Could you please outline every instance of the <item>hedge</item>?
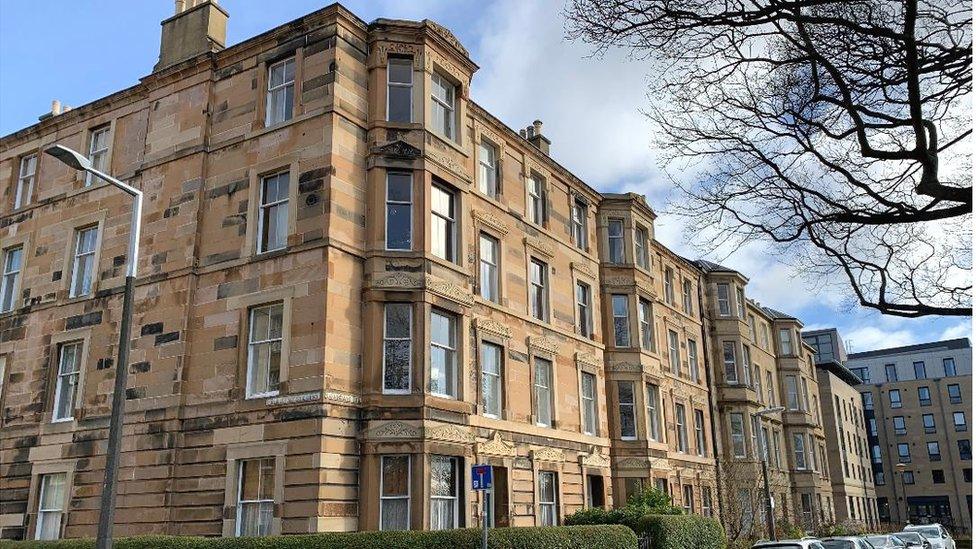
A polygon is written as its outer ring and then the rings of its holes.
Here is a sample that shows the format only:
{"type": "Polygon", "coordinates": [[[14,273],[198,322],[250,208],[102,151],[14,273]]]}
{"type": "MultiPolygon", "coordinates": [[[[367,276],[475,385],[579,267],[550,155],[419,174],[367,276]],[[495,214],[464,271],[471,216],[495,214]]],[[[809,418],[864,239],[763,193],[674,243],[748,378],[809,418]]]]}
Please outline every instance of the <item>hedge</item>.
{"type": "Polygon", "coordinates": [[[720,523],[715,519],[694,515],[647,515],[639,520],[636,529],[639,535],[645,535],[650,538],[650,545],[655,549],[723,549],[727,546],[727,542],[724,531],[720,523]]]}
{"type": "MultiPolygon", "coordinates": [[[[438,531],[354,532],[242,538],[217,538],[170,536],[146,536],[117,539],[114,544],[115,549],[394,549],[476,549],[481,547],[481,530],[474,528],[438,531]]],[[[637,537],[629,528],[617,525],[594,526],[532,527],[496,528],[489,530],[489,549],[637,549],[637,537]]],[[[77,540],[0,542],[0,549],[92,549],[95,543],[92,539],[77,540]]]]}

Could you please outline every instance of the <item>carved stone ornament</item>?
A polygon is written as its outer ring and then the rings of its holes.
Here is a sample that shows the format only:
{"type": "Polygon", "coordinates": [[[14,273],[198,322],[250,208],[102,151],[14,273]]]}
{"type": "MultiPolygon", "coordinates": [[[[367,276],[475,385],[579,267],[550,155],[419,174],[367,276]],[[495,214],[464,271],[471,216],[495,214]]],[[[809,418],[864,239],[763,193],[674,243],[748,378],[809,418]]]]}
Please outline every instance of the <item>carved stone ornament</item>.
{"type": "Polygon", "coordinates": [[[575,359],[578,367],[584,366],[588,366],[594,368],[599,368],[600,361],[595,354],[580,352],[575,352],[575,359]]]}
{"type": "Polygon", "coordinates": [[[333,390],[326,390],[323,394],[323,400],[327,402],[343,404],[357,405],[361,403],[361,398],[357,395],[345,392],[333,390]]]}
{"type": "Polygon", "coordinates": [[[490,228],[491,228],[504,235],[509,232],[509,227],[498,217],[489,212],[486,212],[478,210],[473,210],[472,214],[475,219],[483,223],[490,228]]]}
{"type": "Polygon", "coordinates": [[[418,70],[422,68],[422,63],[420,58],[422,53],[421,45],[401,42],[380,42],[373,47],[372,51],[375,56],[373,62],[376,66],[387,65],[389,54],[411,55],[414,59],[414,69],[418,70]]]}
{"type": "Polygon", "coordinates": [[[484,318],[476,318],[476,326],[479,331],[488,333],[505,338],[511,338],[511,332],[509,327],[495,320],[484,318]]]}
{"type": "Polygon", "coordinates": [[[379,273],[374,280],[372,286],[375,288],[419,288],[423,285],[420,275],[394,271],[395,272],[387,272],[379,273]]]}
{"type": "Polygon", "coordinates": [[[532,348],[553,354],[557,354],[559,350],[559,343],[553,339],[543,336],[530,336],[529,339],[528,346],[532,348]]]}
{"type": "Polygon", "coordinates": [[[656,297],[656,292],[655,292],[652,284],[648,282],[638,278],[636,281],[637,288],[643,291],[653,297],[656,297]]]}
{"type": "Polygon", "coordinates": [[[619,276],[611,276],[603,279],[603,286],[635,286],[635,281],[632,277],[619,276]]]}
{"type": "Polygon", "coordinates": [[[462,44],[448,29],[433,21],[427,19],[423,22],[440,37],[466,56],[469,56],[469,54],[462,44]]]}
{"type": "Polygon", "coordinates": [[[603,455],[595,445],[589,454],[579,456],[581,466],[604,468],[608,468],[612,465],[609,457],[603,455]]]}
{"type": "Polygon", "coordinates": [[[477,453],[480,455],[491,455],[513,457],[516,455],[516,449],[514,444],[503,440],[499,431],[496,430],[491,438],[484,442],[479,443],[477,447],[477,453]]]}
{"type": "Polygon", "coordinates": [[[644,368],[640,363],[630,362],[614,362],[607,365],[606,370],[609,372],[642,372],[644,368]]]}
{"type": "Polygon", "coordinates": [[[427,430],[427,435],[425,438],[458,443],[472,443],[476,441],[475,436],[468,430],[456,425],[450,424],[432,427],[427,430]]]}
{"type": "Polygon", "coordinates": [[[391,158],[408,159],[414,159],[419,158],[422,154],[422,150],[402,140],[398,140],[373,147],[371,153],[391,158]]]}
{"type": "Polygon", "coordinates": [[[555,254],[555,247],[541,239],[536,237],[526,236],[524,239],[526,246],[530,247],[549,257],[553,257],[555,254]]]}
{"type": "Polygon", "coordinates": [[[633,457],[621,459],[617,463],[617,469],[637,469],[646,470],[650,468],[650,462],[645,458],[640,458],[633,457]]]}
{"type": "Polygon", "coordinates": [[[592,279],[596,279],[596,275],[595,273],[588,263],[582,262],[572,262],[571,266],[572,270],[573,270],[592,279]]]}
{"type": "Polygon", "coordinates": [[[469,306],[473,305],[474,301],[473,294],[454,284],[434,277],[430,275],[426,275],[426,288],[444,297],[465,305],[469,306]]]}
{"type": "Polygon", "coordinates": [[[566,459],[563,450],[549,447],[538,449],[531,450],[531,459],[536,462],[540,461],[555,462],[561,463],[566,459]]]}
{"type": "Polygon", "coordinates": [[[379,426],[368,430],[366,435],[366,439],[418,439],[422,437],[422,429],[418,426],[399,421],[390,421],[379,426]]]}

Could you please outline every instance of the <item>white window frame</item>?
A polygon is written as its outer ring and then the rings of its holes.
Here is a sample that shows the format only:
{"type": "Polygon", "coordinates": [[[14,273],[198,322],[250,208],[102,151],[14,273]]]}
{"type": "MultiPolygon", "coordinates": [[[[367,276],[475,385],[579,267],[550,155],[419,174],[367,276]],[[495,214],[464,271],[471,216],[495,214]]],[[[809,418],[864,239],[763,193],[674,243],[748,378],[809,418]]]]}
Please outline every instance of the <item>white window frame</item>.
{"type": "Polygon", "coordinates": [[[539,499],[539,526],[557,526],[559,522],[558,513],[558,476],[556,472],[552,471],[539,471],[539,481],[538,485],[539,499]],[[551,477],[550,485],[552,488],[552,500],[544,499],[542,477],[551,477]]]}
{"type": "Polygon", "coordinates": [[[792,436],[793,440],[794,462],[796,470],[808,470],[807,460],[806,439],[802,433],[793,433],[792,436]]]}
{"type": "Polygon", "coordinates": [[[41,474],[38,480],[38,502],[37,519],[34,538],[36,540],[48,540],[61,539],[61,533],[65,511],[65,496],[69,488],[68,485],[67,473],[61,472],[41,474]],[[64,492],[60,502],[60,507],[54,508],[45,508],[44,504],[46,492],[49,488],[46,481],[56,477],[62,477],[63,487],[64,492]],[[56,516],[57,524],[57,537],[53,538],[46,538],[42,537],[47,520],[54,520],[56,516]]]}
{"type": "MultiPolygon", "coordinates": [[[[444,381],[446,392],[439,392],[431,388],[431,394],[442,398],[457,399],[458,395],[459,372],[458,365],[458,317],[452,313],[439,309],[432,309],[430,315],[430,360],[433,360],[435,348],[443,351],[448,359],[445,364],[444,381]],[[435,315],[447,320],[449,329],[449,342],[436,342],[433,337],[433,319],[435,315]]],[[[430,368],[431,377],[428,382],[433,386],[434,376],[433,363],[430,368]]]]}
{"type": "MultiPolygon", "coordinates": [[[[291,183],[289,170],[265,175],[260,178],[258,215],[257,246],[257,253],[266,253],[286,248],[288,237],[289,211],[288,207],[291,183]],[[284,240],[280,246],[264,248],[264,238],[266,230],[266,223],[270,223],[269,212],[274,208],[277,213],[284,211],[285,221],[285,231],[284,240]],[[271,202],[265,202],[266,185],[271,179],[275,179],[279,186],[282,176],[286,182],[286,190],[285,197],[271,202]]],[[[275,216],[275,221],[279,220],[275,216]]]]}
{"type": "Polygon", "coordinates": [[[688,441],[686,425],[687,425],[687,420],[685,406],[680,403],[675,403],[675,427],[677,435],[676,450],[680,453],[688,453],[688,441]]]}
{"type": "Polygon", "coordinates": [[[660,390],[657,385],[650,383],[645,383],[645,394],[646,400],[645,405],[648,417],[648,439],[655,442],[662,442],[660,430],[661,419],[659,410],[660,396],[660,390]]]}
{"type": "Polygon", "coordinates": [[[736,297],[738,318],[745,320],[746,318],[746,308],[744,292],[742,288],[737,286],[736,289],[736,297]]]}
{"type": "Polygon", "coordinates": [[[38,155],[35,153],[21,157],[18,177],[15,192],[14,209],[28,205],[31,203],[36,174],[38,155]]]}
{"type": "Polygon", "coordinates": [[[695,418],[696,453],[700,457],[704,457],[706,454],[706,446],[707,444],[705,436],[704,425],[705,425],[704,412],[699,409],[694,409],[693,413],[695,418]]]}
{"type": "Polygon", "coordinates": [[[596,435],[597,423],[597,404],[596,375],[589,372],[581,372],[581,376],[580,380],[581,386],[580,392],[581,396],[582,420],[582,430],[583,434],[592,436],[596,435]],[[587,389],[587,380],[589,380],[589,392],[587,389]]]}
{"type": "Polygon", "coordinates": [[[638,321],[639,333],[641,340],[641,348],[646,351],[650,352],[654,350],[654,344],[653,317],[651,302],[642,298],[638,298],[638,321]]]}
{"type": "Polygon", "coordinates": [[[780,350],[782,355],[793,355],[793,348],[792,331],[788,329],[779,329],[779,338],[780,350]],[[786,336],[784,340],[784,335],[786,336]]]}
{"type": "Polygon", "coordinates": [[[688,316],[693,316],[694,308],[692,294],[692,286],[691,281],[687,279],[683,279],[682,284],[682,290],[684,311],[688,316]]]}
{"type": "Polygon", "coordinates": [[[432,102],[431,106],[432,126],[439,134],[451,141],[458,142],[457,121],[457,86],[435,70],[431,75],[432,87],[430,97],[432,102]],[[436,106],[443,110],[443,119],[439,118],[436,106]],[[438,90],[444,90],[444,99],[438,96],[438,90]],[[448,122],[446,127],[440,127],[444,121],[448,122]]]}
{"type": "Polygon", "coordinates": [[[483,413],[484,416],[494,418],[500,418],[503,411],[503,376],[504,348],[500,345],[487,341],[482,341],[480,350],[481,366],[481,378],[483,413]],[[494,387],[497,400],[494,407],[490,406],[485,396],[485,388],[490,385],[494,387]],[[488,346],[496,351],[496,360],[494,365],[494,371],[488,367],[489,361],[486,356],[485,350],[488,346]]]}
{"type": "Polygon", "coordinates": [[[730,436],[732,453],[734,458],[746,458],[745,424],[743,413],[729,413],[730,429],[730,436]],[[741,452],[738,450],[741,446],[741,452]],[[736,427],[738,424],[738,430],[736,427]]]}
{"type": "Polygon", "coordinates": [[[630,381],[617,381],[618,411],[620,419],[620,432],[621,440],[630,441],[637,440],[636,396],[634,392],[634,382],[630,381]],[[624,432],[625,417],[630,417],[630,422],[633,426],[633,432],[630,434],[624,432]],[[630,400],[625,402],[623,389],[629,386],[630,394],[630,400]]]}
{"type": "Polygon", "coordinates": [[[668,305],[674,306],[675,302],[674,285],[674,270],[670,267],[665,267],[663,279],[664,285],[664,294],[665,300],[668,305]]]}
{"type": "Polygon", "coordinates": [[[533,172],[529,175],[527,185],[528,200],[527,205],[530,222],[538,226],[544,226],[546,215],[546,197],[545,180],[539,175],[533,172]]]}
{"type": "Polygon", "coordinates": [[[637,266],[647,270],[650,268],[650,257],[649,250],[648,233],[647,229],[641,226],[637,226],[635,229],[635,257],[637,266]]]}
{"type": "Polygon", "coordinates": [[[614,330],[614,346],[618,348],[630,348],[631,342],[629,308],[629,296],[624,294],[611,294],[611,308],[614,330]],[[618,324],[624,328],[622,333],[618,331],[618,324]],[[618,305],[622,305],[622,311],[618,309],[618,305]]]}
{"type": "Polygon", "coordinates": [[[3,255],[2,275],[0,273],[0,313],[8,312],[17,308],[17,295],[19,291],[20,281],[20,276],[23,268],[24,254],[24,245],[19,245],[5,249],[3,255]],[[13,265],[14,252],[18,253],[18,262],[16,266],[13,265]]]}
{"type": "MultiPolygon", "coordinates": [[[[244,467],[246,462],[258,462],[259,472],[259,483],[265,480],[260,477],[260,471],[263,471],[263,464],[260,462],[270,461],[272,473],[272,493],[274,493],[274,484],[276,481],[277,469],[274,457],[265,456],[256,458],[242,459],[237,461],[237,472],[238,476],[237,489],[237,498],[235,528],[235,536],[239,537],[244,535],[243,513],[245,505],[255,505],[259,507],[270,503],[272,510],[271,519],[267,526],[267,532],[261,536],[270,535],[273,529],[275,499],[265,499],[243,500],[244,467]]],[[[260,494],[260,487],[258,491],[260,494]]]]}
{"type": "Polygon", "coordinates": [[[593,332],[592,305],[592,289],[590,285],[581,281],[576,281],[576,303],[578,319],[577,320],[577,328],[581,331],[580,335],[589,338],[593,332]],[[581,297],[581,290],[583,294],[581,297]]]}
{"type": "Polygon", "coordinates": [[[390,56],[387,61],[387,102],[386,109],[387,121],[398,123],[412,123],[414,106],[413,89],[414,82],[413,59],[404,57],[394,57],[390,56]],[[390,88],[404,88],[408,89],[409,103],[408,120],[404,121],[400,120],[396,121],[391,120],[390,113],[390,96],[391,98],[390,88]],[[408,68],[408,72],[410,76],[410,82],[399,82],[393,81],[390,77],[390,65],[404,65],[408,68]]]}
{"type": "Polygon", "coordinates": [[[431,480],[433,480],[433,469],[435,460],[445,460],[450,463],[453,473],[454,484],[451,495],[434,495],[432,486],[430,489],[430,503],[431,521],[433,521],[433,509],[435,500],[453,502],[450,504],[451,518],[451,524],[446,528],[434,528],[433,522],[430,525],[431,530],[440,529],[453,529],[458,528],[460,515],[460,500],[459,495],[461,483],[461,469],[458,456],[435,455],[430,456],[431,464],[431,480]]]}
{"type": "Polygon", "coordinates": [[[74,417],[74,410],[77,406],[78,395],[84,356],[84,343],[81,339],[60,343],[58,351],[58,369],[56,374],[55,395],[52,413],[52,423],[73,421],[74,417]],[[66,411],[71,415],[60,416],[58,411],[61,405],[63,397],[64,383],[69,383],[71,388],[71,408],[66,411]],[[71,371],[65,371],[65,349],[69,347],[76,347],[75,360],[73,365],[75,369],[71,371]]]}
{"type": "Polygon", "coordinates": [[[784,375],[784,381],[787,391],[787,409],[790,411],[796,411],[800,410],[800,400],[799,389],[797,383],[797,379],[795,375],[784,375]]]}
{"type": "MultiPolygon", "coordinates": [[[[107,165],[108,153],[111,146],[109,135],[111,131],[111,126],[107,125],[92,130],[89,139],[89,159],[93,168],[99,171],[108,172],[107,165]],[[99,138],[103,136],[106,138],[103,146],[99,147],[99,138]]],[[[90,172],[86,172],[86,176],[84,186],[89,187],[97,180],[96,176],[90,172]]]]}
{"type": "Polygon", "coordinates": [[[268,65],[266,76],[267,81],[265,101],[265,126],[268,127],[283,123],[294,118],[295,96],[295,77],[297,69],[295,56],[291,56],[268,65]],[[284,94],[284,100],[280,103],[281,112],[272,112],[273,104],[273,97],[280,92],[284,94]],[[271,74],[278,66],[282,67],[282,82],[276,85],[272,84],[271,74]],[[285,80],[289,63],[292,67],[292,80],[285,80]],[[286,117],[287,103],[291,103],[291,117],[286,117]]]}
{"type": "Polygon", "coordinates": [[[412,479],[411,462],[411,456],[408,454],[391,454],[380,456],[380,497],[379,522],[378,526],[380,531],[389,531],[410,530],[411,506],[411,494],[410,492],[412,479]],[[385,481],[386,483],[384,462],[388,459],[393,459],[395,458],[402,458],[406,460],[406,495],[401,495],[389,496],[385,495],[385,481]],[[400,528],[388,529],[384,527],[384,516],[385,502],[392,500],[406,500],[406,523],[405,528],[400,528]]]}
{"type": "Polygon", "coordinates": [[[687,349],[689,368],[689,372],[691,380],[696,383],[700,382],[700,374],[698,358],[698,354],[697,341],[693,339],[687,339],[687,349]]]}
{"type": "Polygon", "coordinates": [[[738,384],[738,379],[737,354],[736,346],[734,341],[722,341],[724,377],[726,384],[738,384]],[[731,361],[730,358],[730,349],[731,351],[731,361]]]}
{"type": "Polygon", "coordinates": [[[546,358],[535,356],[532,363],[534,373],[533,378],[535,401],[536,426],[551,428],[554,426],[554,416],[553,373],[553,362],[546,358]],[[543,392],[546,396],[546,415],[548,422],[542,421],[543,417],[540,412],[543,410],[542,401],[540,397],[543,392]],[[539,371],[540,361],[546,365],[546,376],[539,376],[539,371]]]}
{"type": "Polygon", "coordinates": [[[588,245],[588,203],[580,198],[575,198],[573,201],[571,217],[571,223],[574,243],[578,249],[585,250],[588,245]]]}
{"type": "Polygon", "coordinates": [[[549,297],[548,293],[549,283],[549,267],[547,263],[534,257],[530,257],[529,266],[529,301],[530,315],[536,319],[545,322],[549,322],[549,297]],[[535,280],[533,276],[533,269],[538,267],[541,280],[535,280]]]}
{"type": "Polygon", "coordinates": [[[92,225],[75,230],[75,244],[72,263],[72,274],[69,283],[69,298],[81,297],[88,295],[93,291],[97,267],[95,264],[95,258],[100,242],[99,225],[92,225]],[[76,291],[78,277],[81,276],[83,281],[85,277],[85,273],[79,272],[79,264],[82,259],[90,256],[91,261],[87,264],[91,270],[88,273],[90,280],[87,289],[81,289],[84,291],[76,291]],[[95,233],[94,244],[91,250],[81,251],[81,245],[83,240],[83,236],[91,231],[95,233]]]}
{"type": "Polygon", "coordinates": [[[717,283],[717,297],[718,311],[720,316],[727,317],[731,316],[730,287],[728,283],[717,283]]]}
{"type": "Polygon", "coordinates": [[[500,241],[488,233],[482,232],[479,235],[479,293],[482,298],[495,303],[499,303],[501,298],[499,285],[500,241]],[[489,252],[492,257],[486,257],[486,244],[489,252]]]}
{"type": "MultiPolygon", "coordinates": [[[[284,342],[285,320],[284,303],[277,302],[251,307],[248,312],[248,341],[246,379],[246,399],[252,399],[272,397],[279,395],[279,388],[271,389],[270,379],[266,381],[269,388],[267,391],[255,391],[252,374],[255,370],[258,348],[264,346],[273,347],[276,342],[279,347],[279,386],[280,388],[281,367],[285,359],[283,346],[284,342]],[[256,339],[255,330],[255,316],[257,312],[267,310],[269,319],[269,333],[267,339],[256,339]],[[279,308],[281,312],[282,323],[278,337],[271,337],[271,320],[274,308],[279,308]]],[[[271,371],[269,362],[269,377],[271,371]]]]}
{"type": "Polygon", "coordinates": [[[412,390],[413,334],[413,308],[412,304],[404,302],[389,302],[384,304],[383,333],[383,357],[382,390],[383,394],[390,394],[397,395],[410,394],[412,390]],[[402,389],[389,389],[386,385],[386,374],[388,358],[386,352],[386,341],[405,341],[408,343],[407,362],[407,387],[402,389]],[[407,319],[407,333],[406,337],[392,337],[388,334],[389,308],[397,306],[405,307],[408,312],[407,319]]]}
{"type": "Polygon", "coordinates": [[[624,228],[624,220],[617,218],[610,218],[607,224],[608,248],[608,261],[613,264],[622,264],[626,262],[624,228]],[[619,234],[614,234],[613,226],[619,227],[619,234]]]}
{"type": "Polygon", "coordinates": [[[671,373],[676,376],[680,376],[681,372],[681,362],[679,337],[677,332],[669,329],[668,332],[669,362],[671,373]]]}
{"type": "Polygon", "coordinates": [[[444,185],[435,183],[431,187],[432,198],[431,203],[431,253],[435,256],[452,263],[456,263],[459,255],[457,251],[458,244],[457,227],[458,201],[457,193],[444,185]],[[449,212],[435,210],[433,196],[437,191],[449,198],[449,212]],[[437,241],[434,227],[439,222],[443,224],[443,242],[437,241]],[[443,247],[443,252],[438,248],[443,247]]]}
{"type": "Polygon", "coordinates": [[[413,178],[412,173],[403,171],[389,170],[386,175],[385,223],[384,244],[386,250],[411,250],[413,245],[413,178]],[[407,206],[406,211],[409,213],[407,242],[406,247],[390,247],[391,206],[407,206]],[[410,196],[409,200],[397,200],[391,198],[390,190],[391,176],[400,176],[406,178],[407,186],[410,196]]]}
{"type": "Polygon", "coordinates": [[[499,172],[498,168],[499,152],[499,147],[490,141],[482,137],[478,145],[478,186],[480,193],[493,199],[497,199],[499,192],[499,172]]]}

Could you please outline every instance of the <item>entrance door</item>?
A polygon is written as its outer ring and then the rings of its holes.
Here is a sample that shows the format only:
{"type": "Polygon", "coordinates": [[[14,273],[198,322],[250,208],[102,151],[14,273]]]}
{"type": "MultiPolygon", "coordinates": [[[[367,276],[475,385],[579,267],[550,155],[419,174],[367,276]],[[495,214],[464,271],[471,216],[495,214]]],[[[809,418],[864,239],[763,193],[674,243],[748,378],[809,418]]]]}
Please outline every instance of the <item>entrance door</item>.
{"type": "Polygon", "coordinates": [[[605,505],[604,478],[599,475],[587,475],[587,506],[591,508],[603,508],[605,505]]]}
{"type": "Polygon", "coordinates": [[[493,527],[506,527],[510,526],[508,493],[508,477],[506,468],[493,466],[492,471],[493,478],[492,487],[490,491],[491,497],[491,507],[489,517],[489,524],[493,527]]]}

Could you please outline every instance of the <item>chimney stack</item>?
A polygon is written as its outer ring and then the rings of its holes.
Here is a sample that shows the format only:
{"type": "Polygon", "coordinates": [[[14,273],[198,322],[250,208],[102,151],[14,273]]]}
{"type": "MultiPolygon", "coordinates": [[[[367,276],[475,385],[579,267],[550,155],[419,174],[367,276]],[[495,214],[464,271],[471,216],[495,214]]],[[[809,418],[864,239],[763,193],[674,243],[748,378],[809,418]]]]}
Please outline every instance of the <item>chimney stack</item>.
{"type": "Polygon", "coordinates": [[[541,120],[535,120],[532,125],[526,128],[527,137],[528,141],[545,154],[549,156],[551,141],[542,134],[543,124],[541,120]]]}
{"type": "Polygon", "coordinates": [[[192,58],[203,53],[219,51],[225,47],[227,21],[230,15],[217,4],[216,0],[175,0],[175,15],[161,22],[162,28],[159,62],[154,66],[154,72],[192,58]]]}

